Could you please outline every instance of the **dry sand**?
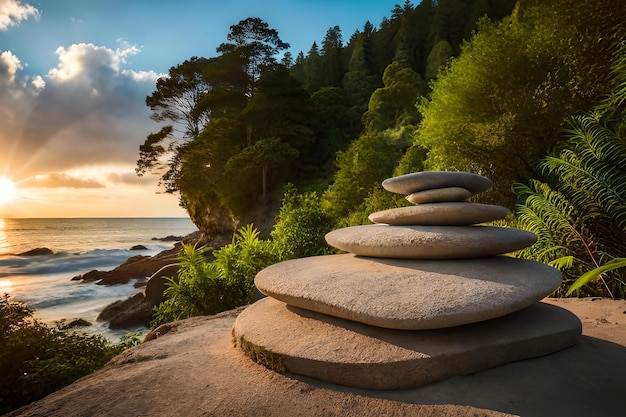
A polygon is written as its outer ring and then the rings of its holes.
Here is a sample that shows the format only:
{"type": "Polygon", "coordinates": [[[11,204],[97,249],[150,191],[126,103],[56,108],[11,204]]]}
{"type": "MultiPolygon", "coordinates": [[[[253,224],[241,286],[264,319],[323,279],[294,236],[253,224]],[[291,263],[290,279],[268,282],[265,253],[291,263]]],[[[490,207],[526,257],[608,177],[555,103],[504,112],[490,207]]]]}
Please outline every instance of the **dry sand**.
{"type": "Polygon", "coordinates": [[[626,381],[626,301],[601,299],[545,299],[548,303],[558,305],[575,313],[583,323],[583,335],[576,346],[544,357],[517,362],[471,375],[453,378],[421,388],[392,391],[359,390],[325,383],[293,375],[281,375],[261,367],[247,358],[232,344],[231,327],[240,309],[209,317],[198,317],[178,322],[164,335],[121,354],[100,370],[41,400],[14,412],[11,416],[333,416],[507,416],[622,416],[626,414],[623,398],[626,381]]]}

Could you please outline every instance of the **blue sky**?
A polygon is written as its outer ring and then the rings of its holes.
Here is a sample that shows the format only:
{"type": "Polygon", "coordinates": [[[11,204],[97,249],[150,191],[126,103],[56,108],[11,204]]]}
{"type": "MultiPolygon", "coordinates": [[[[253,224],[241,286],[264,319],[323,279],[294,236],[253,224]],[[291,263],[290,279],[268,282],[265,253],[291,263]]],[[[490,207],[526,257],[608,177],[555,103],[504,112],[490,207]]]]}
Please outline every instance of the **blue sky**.
{"type": "Polygon", "coordinates": [[[320,43],[329,27],[339,25],[345,41],[368,20],[378,27],[383,17],[389,17],[395,4],[403,1],[371,0],[219,0],[0,0],[0,162],[0,177],[6,177],[18,184],[18,193],[14,199],[0,207],[0,217],[100,217],[123,216],[177,216],[186,214],[177,205],[176,198],[158,194],[157,178],[152,176],[138,178],[133,174],[139,146],[148,134],[160,128],[151,120],[144,100],[154,89],[156,79],[174,66],[193,56],[214,57],[216,47],[226,39],[230,26],[248,17],[259,17],[279,32],[281,39],[290,44],[294,58],[301,49],[306,54],[314,40],[320,43]]]}

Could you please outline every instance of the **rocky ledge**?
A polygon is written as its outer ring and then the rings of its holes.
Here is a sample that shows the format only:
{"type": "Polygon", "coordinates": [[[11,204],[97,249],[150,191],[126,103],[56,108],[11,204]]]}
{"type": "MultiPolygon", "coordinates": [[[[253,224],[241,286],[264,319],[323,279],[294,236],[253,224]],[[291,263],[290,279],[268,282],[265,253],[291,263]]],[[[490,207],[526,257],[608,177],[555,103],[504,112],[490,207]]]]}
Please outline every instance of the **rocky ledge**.
{"type": "Polygon", "coordinates": [[[8,415],[12,417],[56,416],[191,416],[381,416],[385,415],[430,417],[439,416],[457,417],[464,416],[494,417],[511,416],[555,417],[570,416],[615,416],[623,414],[622,393],[626,378],[626,301],[602,299],[542,299],[543,303],[555,305],[575,313],[583,323],[583,336],[578,344],[563,351],[531,360],[519,361],[470,375],[456,377],[420,388],[400,390],[369,390],[340,386],[294,375],[276,373],[256,364],[232,344],[231,328],[242,308],[210,317],[198,317],[163,326],[153,332],[156,338],[121,354],[100,370],[45,398],[8,415]]]}

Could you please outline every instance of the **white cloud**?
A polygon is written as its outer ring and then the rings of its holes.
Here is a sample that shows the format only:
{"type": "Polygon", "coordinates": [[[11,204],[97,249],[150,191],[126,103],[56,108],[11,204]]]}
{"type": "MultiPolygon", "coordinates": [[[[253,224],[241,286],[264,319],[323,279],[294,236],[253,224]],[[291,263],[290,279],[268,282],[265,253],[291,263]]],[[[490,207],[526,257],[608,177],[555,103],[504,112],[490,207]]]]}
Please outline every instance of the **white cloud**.
{"type": "Polygon", "coordinates": [[[44,88],[45,88],[46,83],[45,82],[41,76],[37,75],[30,82],[33,87],[37,90],[41,90],[44,88]]]}
{"type": "Polygon", "coordinates": [[[14,83],[16,77],[17,71],[23,69],[23,67],[18,57],[14,55],[9,51],[3,51],[0,55],[0,82],[8,83],[14,83]]]}
{"type": "Polygon", "coordinates": [[[141,51],[135,46],[127,46],[126,49],[119,49],[114,50],[104,47],[95,45],[91,43],[71,44],[67,49],[63,47],[57,48],[56,53],[59,57],[59,63],[56,68],[52,69],[48,72],[48,77],[58,82],[62,82],[83,77],[93,78],[93,76],[103,72],[103,70],[110,70],[117,76],[120,72],[121,64],[126,63],[126,57],[137,54],[141,51]]]}
{"type": "Polygon", "coordinates": [[[28,4],[23,4],[18,0],[0,0],[0,31],[7,31],[10,26],[17,26],[23,21],[31,17],[39,20],[40,12],[36,8],[28,4]]]}
{"type": "Polygon", "coordinates": [[[167,76],[167,74],[159,73],[154,72],[156,71],[141,71],[127,70],[123,70],[121,74],[131,77],[134,81],[141,82],[147,82],[156,83],[157,80],[162,77],[167,76]]]}

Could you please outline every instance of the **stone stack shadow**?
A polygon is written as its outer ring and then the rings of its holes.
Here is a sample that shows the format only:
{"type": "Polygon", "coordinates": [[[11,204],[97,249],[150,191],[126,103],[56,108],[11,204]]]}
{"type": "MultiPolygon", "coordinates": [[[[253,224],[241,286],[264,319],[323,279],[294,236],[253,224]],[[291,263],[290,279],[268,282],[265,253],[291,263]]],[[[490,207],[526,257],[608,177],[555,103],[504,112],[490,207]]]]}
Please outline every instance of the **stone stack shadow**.
{"type": "Polygon", "coordinates": [[[415,205],[372,213],[369,217],[374,224],[337,229],[325,235],[328,244],[348,253],[291,260],[272,265],[260,272],[255,279],[256,287],[268,297],[251,305],[236,320],[233,329],[234,342],[252,359],[276,371],[298,374],[337,384],[369,389],[397,389],[421,386],[456,375],[465,375],[514,361],[546,355],[576,344],[582,329],[580,320],[567,310],[539,302],[561,285],[560,271],[540,263],[505,255],[532,245],[536,238],[534,234],[518,229],[479,225],[506,217],[510,212],[504,207],[472,203],[464,200],[491,187],[491,181],[483,176],[461,172],[418,172],[384,180],[383,187],[388,191],[404,195],[415,205]]]}

